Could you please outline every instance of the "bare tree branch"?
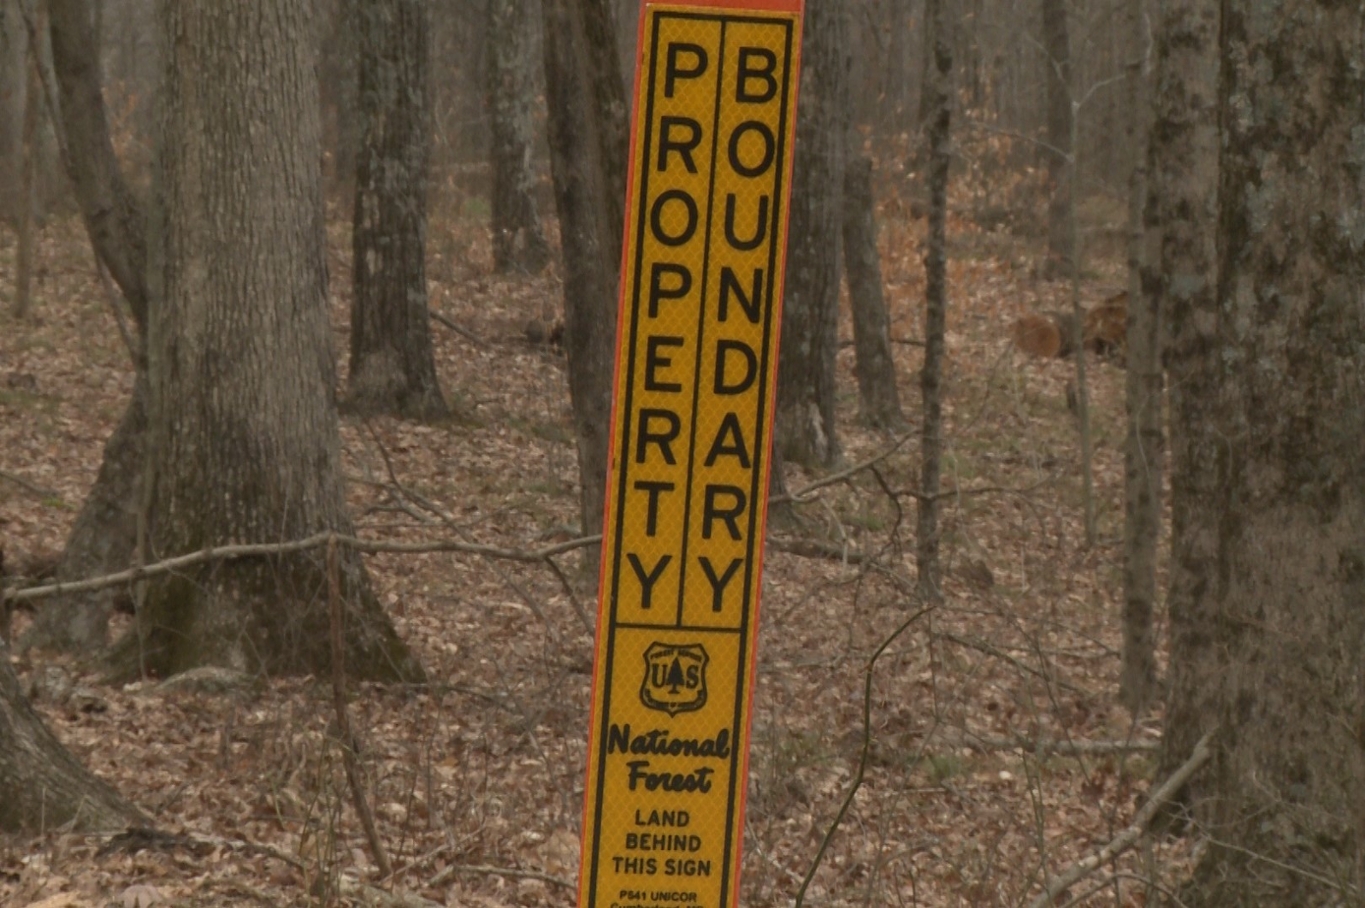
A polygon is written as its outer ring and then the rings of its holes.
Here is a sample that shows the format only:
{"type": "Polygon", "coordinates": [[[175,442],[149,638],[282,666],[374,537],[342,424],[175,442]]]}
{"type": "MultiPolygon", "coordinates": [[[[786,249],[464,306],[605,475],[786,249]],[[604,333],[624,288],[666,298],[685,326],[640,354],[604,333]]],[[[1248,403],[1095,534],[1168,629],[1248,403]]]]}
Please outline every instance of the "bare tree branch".
{"type": "Polygon", "coordinates": [[[1068,870],[1049,881],[1044,892],[1030,904],[1030,908],[1048,908],[1062,892],[1130,849],[1137,843],[1156,814],[1211,757],[1209,742],[1214,732],[1210,731],[1197,743],[1191,755],[1149,798],[1130,824],[1104,847],[1071,866],[1068,870]]]}

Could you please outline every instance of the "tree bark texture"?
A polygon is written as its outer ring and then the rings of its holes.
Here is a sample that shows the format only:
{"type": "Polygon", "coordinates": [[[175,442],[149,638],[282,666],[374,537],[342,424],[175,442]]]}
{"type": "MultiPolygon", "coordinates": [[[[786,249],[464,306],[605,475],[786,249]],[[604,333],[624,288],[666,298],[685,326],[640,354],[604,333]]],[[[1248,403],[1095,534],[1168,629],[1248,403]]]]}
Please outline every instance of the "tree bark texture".
{"type": "Polygon", "coordinates": [[[929,602],[941,599],[940,535],[938,517],[942,445],[942,396],[941,385],[945,345],[947,294],[946,261],[947,188],[951,161],[950,135],[952,102],[951,89],[951,37],[946,30],[945,0],[927,0],[926,18],[933,37],[933,82],[936,105],[926,136],[929,147],[929,230],[926,254],[925,358],[921,373],[922,417],[920,498],[917,504],[917,581],[920,592],[929,602]]]}
{"type": "Polygon", "coordinates": [[[9,650],[0,642],[0,833],[42,834],[64,827],[86,832],[118,831],[130,824],[147,822],[137,809],[122,799],[109,785],[83,768],[43,723],[29,703],[10,664],[9,650]]]}
{"type": "Polygon", "coordinates": [[[19,3],[0,3],[0,211],[13,212],[17,204],[20,179],[24,90],[27,69],[26,56],[28,41],[19,3]]]}
{"type": "MultiPolygon", "coordinates": [[[[1365,7],[1290,0],[1272,7],[1222,3],[1218,123],[1222,124],[1218,217],[1217,309],[1213,319],[1171,296],[1179,346],[1195,329],[1211,329],[1213,343],[1203,348],[1212,382],[1188,393],[1211,404],[1199,415],[1210,423],[1209,433],[1181,424],[1182,446],[1205,441],[1214,476],[1206,498],[1188,503],[1202,512],[1192,550],[1176,557],[1202,559],[1204,572],[1190,591],[1175,653],[1185,674],[1173,688],[1172,721],[1217,724],[1213,770],[1194,802],[1194,817],[1210,843],[1180,901],[1188,906],[1352,905],[1360,893],[1365,795],[1365,610],[1365,359],[1360,350],[1365,331],[1365,160],[1361,139],[1365,129],[1365,7]]],[[[1182,423],[1195,414],[1192,400],[1176,411],[1182,423]]]]}
{"type": "Polygon", "coordinates": [[[358,48],[358,102],[362,135],[357,153],[353,229],[353,290],[347,407],[362,414],[386,413],[416,419],[436,419],[449,414],[435,370],[425,274],[425,251],[431,110],[428,12],[425,0],[375,0],[353,4],[352,13],[358,48]]]}
{"type": "MultiPolygon", "coordinates": [[[[311,6],[275,0],[199,5],[166,1],[158,11],[165,70],[149,278],[156,304],[149,334],[149,559],[225,543],[284,541],[326,531],[351,532],[341,480],[339,435],[334,396],[335,370],[327,308],[320,164],[320,113],[315,73],[317,38],[311,6]]],[[[148,583],[135,634],[119,651],[135,667],[166,676],[201,664],[280,673],[321,672],[330,664],[325,573],[320,553],[215,564],[148,583]]],[[[376,601],[358,555],[343,559],[348,664],[358,678],[415,680],[423,674],[376,601]]]]}
{"type": "Polygon", "coordinates": [[[601,531],[607,469],[619,273],[623,228],[627,143],[624,91],[617,62],[610,10],[603,0],[542,0],[549,140],[563,263],[565,319],[564,338],[580,474],[580,513],[585,535],[601,531]]]}
{"type": "Polygon", "coordinates": [[[775,438],[786,460],[810,467],[831,465],[839,456],[835,417],[835,363],[839,302],[844,178],[848,108],[848,29],[844,4],[835,0],[812,0],[807,5],[802,40],[802,58],[778,374],[775,438]]]}
{"type": "Polygon", "coordinates": [[[1069,33],[1067,0],[1042,0],[1042,34],[1047,72],[1046,85],[1046,127],[1043,157],[1048,175],[1049,196],[1047,214],[1047,272],[1054,277],[1070,268],[1069,218],[1071,189],[1067,174],[1068,162],[1074,152],[1072,141],[1074,120],[1071,55],[1069,33]]]}
{"type": "Polygon", "coordinates": [[[490,112],[492,173],[493,177],[491,214],[494,269],[497,273],[519,272],[539,273],[549,261],[550,251],[539,217],[534,192],[532,104],[535,96],[532,78],[530,0],[489,0],[488,104],[490,112]]]}
{"type": "MultiPolygon", "coordinates": [[[[100,470],[69,535],[55,577],[60,582],[127,569],[134,550],[145,460],[147,389],[144,352],[148,312],[144,216],[124,178],[113,148],[103,95],[95,36],[87,0],[47,0],[54,72],[57,85],[65,165],[94,251],[116,282],[130,308],[137,330],[134,393],[116,430],[105,444],[100,470]]],[[[113,599],[126,591],[113,591],[55,598],[41,608],[22,645],[73,651],[93,651],[106,643],[108,619],[113,599]]]]}
{"type": "MultiPolygon", "coordinates": [[[[1217,577],[1217,538],[1221,450],[1219,398],[1200,391],[1217,387],[1217,329],[1220,317],[1216,292],[1219,131],[1218,126],[1219,8],[1212,0],[1181,0],[1167,3],[1155,33],[1152,126],[1149,143],[1149,191],[1145,215],[1148,252],[1143,278],[1144,292],[1156,296],[1167,325],[1166,360],[1169,382],[1172,519],[1172,554],[1167,602],[1170,646],[1165,734],[1159,776],[1179,766],[1216,720],[1213,695],[1199,661],[1217,624],[1208,590],[1217,577]]],[[[1197,797],[1200,783],[1197,779],[1190,792],[1197,797]]]]}
{"type": "MultiPolygon", "coordinates": [[[[27,42],[21,139],[20,187],[17,209],[18,233],[16,242],[15,293],[12,305],[12,314],[17,318],[27,318],[32,308],[32,280],[34,268],[37,194],[39,125],[43,106],[40,71],[41,55],[33,40],[27,42]]],[[[34,13],[37,34],[41,36],[45,29],[45,13],[41,7],[34,13]]]]}
{"type": "Polygon", "coordinates": [[[145,331],[147,315],[145,226],[142,213],[122,174],[113,147],[102,89],[99,60],[88,0],[47,0],[54,69],[58,87],[60,114],[68,152],[66,165],[93,246],[126,298],[141,333],[145,331]]]}
{"type": "Polygon", "coordinates": [[[876,428],[902,430],[907,425],[901,408],[891,347],[889,320],[883,288],[872,182],[872,162],[866,155],[856,154],[850,149],[845,175],[842,224],[844,257],[852,317],[856,358],[855,371],[859,389],[860,415],[865,423],[876,428]]]}
{"type": "Polygon", "coordinates": [[[1157,603],[1156,568],[1162,513],[1162,491],[1165,457],[1163,430],[1163,389],[1160,294],[1143,286],[1143,214],[1147,190],[1146,146],[1149,107],[1143,35],[1144,0],[1127,0],[1126,9],[1134,44],[1127,70],[1128,110],[1126,144],[1135,151],[1130,179],[1128,297],[1126,336],[1126,408],[1123,650],[1119,695],[1122,702],[1136,717],[1159,696],[1153,614],[1157,603]]]}

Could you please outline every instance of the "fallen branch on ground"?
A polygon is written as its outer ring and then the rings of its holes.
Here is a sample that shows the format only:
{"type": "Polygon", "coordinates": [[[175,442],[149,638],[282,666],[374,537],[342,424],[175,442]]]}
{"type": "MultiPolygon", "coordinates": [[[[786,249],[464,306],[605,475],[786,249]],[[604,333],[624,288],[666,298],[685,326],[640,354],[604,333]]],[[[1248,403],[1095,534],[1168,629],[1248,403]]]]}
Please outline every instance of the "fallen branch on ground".
{"type": "Polygon", "coordinates": [[[64,582],[26,588],[6,587],[1,598],[9,602],[25,601],[59,595],[97,590],[181,570],[212,561],[295,553],[317,549],[332,543],[364,553],[418,554],[452,552],[482,557],[531,563],[540,562],[550,557],[600,542],[600,535],[579,538],[532,550],[507,549],[447,539],[428,540],[408,543],[361,539],[357,537],[329,532],[324,532],[298,540],[278,543],[238,544],[210,547],[143,566],[79,581],[64,582]]]}
{"type": "Polygon", "coordinates": [[[488,347],[488,343],[481,338],[438,311],[431,309],[429,313],[431,318],[480,347],[488,347]]]}
{"type": "Polygon", "coordinates": [[[426,884],[431,887],[439,886],[447,882],[457,874],[463,873],[481,875],[493,875],[537,880],[566,889],[573,890],[577,888],[574,881],[542,872],[484,865],[474,865],[456,864],[448,866],[426,884]]]}
{"type": "Polygon", "coordinates": [[[1191,755],[1150,797],[1128,826],[1104,847],[1076,863],[1063,873],[1052,878],[1041,895],[1031,903],[1030,908],[1046,908],[1054,903],[1059,894],[1127,851],[1139,841],[1154,817],[1164,805],[1174,797],[1194,773],[1210,759],[1211,753],[1208,744],[1214,732],[1210,730],[1196,745],[1191,755]]]}
{"type": "Polygon", "coordinates": [[[42,498],[51,499],[59,498],[59,493],[53,490],[37,485],[22,477],[7,471],[0,470],[0,479],[10,480],[9,481],[42,498]]]}
{"type": "Polygon", "coordinates": [[[861,564],[867,557],[860,551],[836,544],[812,539],[798,538],[794,539],[771,537],[766,542],[773,550],[804,557],[823,558],[850,564],[861,564]]]}
{"type": "Polygon", "coordinates": [[[857,473],[874,466],[894,453],[913,437],[911,433],[902,436],[891,445],[866,460],[813,482],[796,491],[785,495],[775,496],[769,499],[769,505],[788,502],[802,502],[808,494],[823,487],[837,483],[857,473]]]}

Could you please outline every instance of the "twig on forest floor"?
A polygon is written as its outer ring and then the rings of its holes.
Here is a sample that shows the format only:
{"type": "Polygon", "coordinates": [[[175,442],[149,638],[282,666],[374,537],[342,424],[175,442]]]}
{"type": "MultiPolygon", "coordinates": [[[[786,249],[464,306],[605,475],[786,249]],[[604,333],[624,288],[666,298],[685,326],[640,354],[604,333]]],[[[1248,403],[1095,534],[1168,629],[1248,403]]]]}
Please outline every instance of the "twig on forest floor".
{"type": "Polygon", "coordinates": [[[1048,477],[1031,485],[1022,487],[996,486],[984,486],[964,488],[954,487],[943,489],[932,495],[926,495],[914,489],[905,489],[897,491],[895,495],[904,495],[920,501],[933,501],[962,496],[970,496],[988,494],[1028,495],[1054,482],[1054,477],[1048,477]]]}
{"type": "Polygon", "coordinates": [[[1187,760],[1151,795],[1130,824],[1104,847],[1072,865],[1069,869],[1049,881],[1043,893],[1030,904],[1030,908],[1048,908],[1062,892],[1130,849],[1141,839],[1152,820],[1165,804],[1174,797],[1194,773],[1210,759],[1211,751],[1208,744],[1215,731],[1210,731],[1202,737],[1187,760]]]}
{"type": "Polygon", "coordinates": [[[859,564],[867,560],[867,556],[857,550],[841,545],[814,539],[769,537],[767,544],[774,550],[803,557],[823,558],[850,564],[859,564]]]}
{"type": "Polygon", "coordinates": [[[1161,743],[1154,741],[1110,740],[1075,740],[1032,738],[1022,735],[1007,737],[985,737],[964,733],[959,736],[944,736],[937,742],[940,746],[969,748],[981,752],[1015,751],[1020,749],[1032,756],[1056,754],[1063,756],[1086,756],[1134,753],[1152,753],[1160,750],[1161,743]]]}
{"type": "Polygon", "coordinates": [[[538,871],[483,865],[450,864],[427,883],[429,887],[439,886],[447,882],[456,875],[462,873],[482,875],[491,875],[538,880],[553,885],[571,890],[578,888],[573,880],[538,871]]]}
{"type": "Polygon", "coordinates": [[[967,638],[948,632],[939,632],[938,637],[967,648],[974,649],[985,654],[1009,663],[1024,673],[1034,676],[1050,684],[1054,684],[1072,693],[1081,694],[1087,693],[1082,688],[1041,669],[1028,665],[1018,658],[1007,653],[987,641],[967,638]]]}
{"type": "Polygon", "coordinates": [[[446,539],[433,539],[407,543],[365,539],[332,532],[323,532],[297,540],[277,543],[235,544],[210,547],[143,566],[79,581],[62,582],[27,588],[7,587],[2,593],[11,603],[79,592],[87,592],[177,571],[211,561],[296,553],[321,548],[330,542],[364,553],[420,554],[442,552],[453,552],[489,558],[530,563],[600,542],[601,535],[570,540],[536,549],[509,549],[446,539]]]}
{"type": "Polygon", "coordinates": [[[857,473],[876,465],[893,454],[912,438],[914,434],[906,433],[882,451],[859,463],[825,477],[814,481],[796,491],[770,498],[769,505],[790,502],[802,502],[809,493],[823,487],[837,483],[857,473]]]}
{"type": "Polygon", "coordinates": [[[883,640],[869,659],[864,671],[864,693],[862,707],[862,746],[856,773],[843,802],[825,835],[794,899],[794,908],[802,908],[806,891],[819,867],[826,852],[862,784],[870,757],[872,737],[871,715],[872,687],[875,665],[881,656],[901,634],[934,608],[930,606],[921,609],[908,618],[883,640]]]}
{"type": "Polygon", "coordinates": [[[305,864],[293,856],[271,845],[243,840],[195,833],[187,834],[174,834],[153,828],[141,827],[132,827],[113,835],[94,853],[97,859],[119,851],[133,856],[142,850],[168,853],[172,853],[178,849],[185,849],[200,855],[220,848],[273,858],[301,871],[305,869],[305,864]]]}
{"type": "Polygon", "coordinates": [[[430,309],[429,313],[431,318],[478,346],[486,348],[490,345],[486,341],[435,309],[430,309]]]}
{"type": "Polygon", "coordinates": [[[330,623],[333,697],[344,768],[352,793],[354,805],[369,844],[371,852],[381,876],[390,877],[393,870],[379,835],[364,791],[357,759],[355,739],[352,735],[346,701],[342,623],[342,611],[336,541],[332,540],[327,543],[326,562],[330,623]]]}
{"type": "Polygon", "coordinates": [[[0,479],[5,479],[44,499],[54,499],[60,497],[58,492],[38,485],[20,476],[0,469],[0,479]]]}

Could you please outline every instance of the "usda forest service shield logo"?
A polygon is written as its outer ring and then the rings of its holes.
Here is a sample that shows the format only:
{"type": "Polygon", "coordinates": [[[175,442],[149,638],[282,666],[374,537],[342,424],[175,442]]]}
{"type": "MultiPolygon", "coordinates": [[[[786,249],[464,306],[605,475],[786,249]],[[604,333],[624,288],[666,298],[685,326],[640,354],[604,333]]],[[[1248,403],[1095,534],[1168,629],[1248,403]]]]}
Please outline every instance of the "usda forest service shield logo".
{"type": "Polygon", "coordinates": [[[709,658],[702,644],[677,645],[653,642],[644,653],[645,671],[640,693],[642,703],[648,708],[667,712],[671,718],[682,712],[698,710],[707,702],[707,692],[705,671],[709,658]]]}

